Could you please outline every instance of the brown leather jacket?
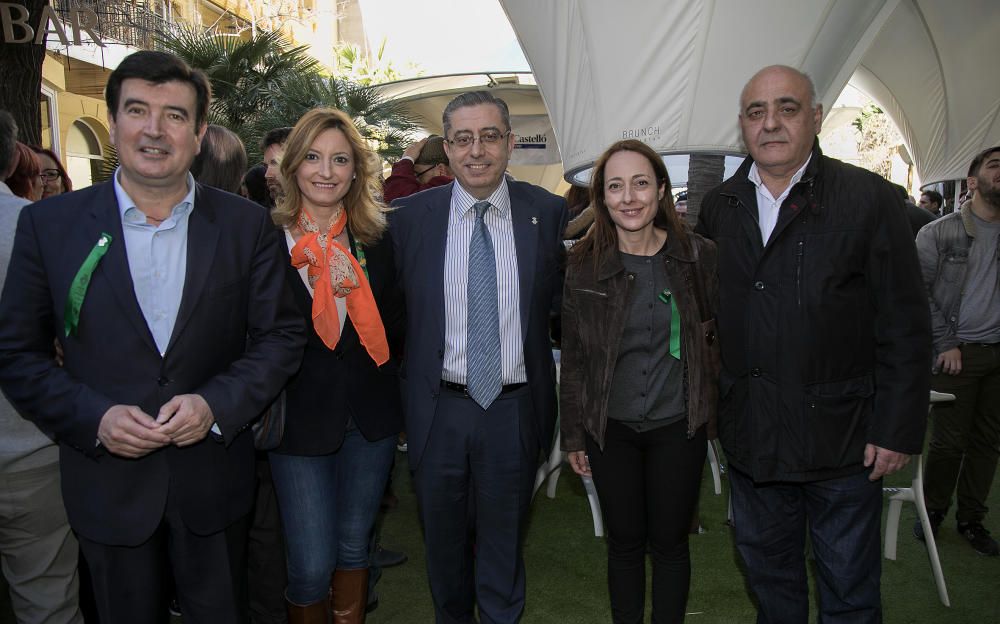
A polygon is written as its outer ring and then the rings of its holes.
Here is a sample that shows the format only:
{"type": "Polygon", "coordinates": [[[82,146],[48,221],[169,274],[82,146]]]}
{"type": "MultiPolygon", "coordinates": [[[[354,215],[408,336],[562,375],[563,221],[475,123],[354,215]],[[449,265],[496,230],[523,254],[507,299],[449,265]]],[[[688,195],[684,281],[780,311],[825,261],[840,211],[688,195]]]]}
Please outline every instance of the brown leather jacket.
{"type": "MultiPolygon", "coordinates": [[[[562,340],[560,394],[561,445],[564,451],[576,451],[585,449],[585,434],[589,434],[603,450],[609,395],[625,320],[626,301],[633,276],[626,273],[617,250],[609,250],[598,260],[596,274],[591,259],[570,265],[567,271],[562,307],[562,340]]],[[[684,387],[689,437],[707,423],[709,439],[714,438],[720,361],[716,330],[715,312],[718,296],[716,244],[689,231],[687,244],[672,236],[668,244],[665,257],[665,266],[681,317],[681,351],[684,364],[684,387]]]]}

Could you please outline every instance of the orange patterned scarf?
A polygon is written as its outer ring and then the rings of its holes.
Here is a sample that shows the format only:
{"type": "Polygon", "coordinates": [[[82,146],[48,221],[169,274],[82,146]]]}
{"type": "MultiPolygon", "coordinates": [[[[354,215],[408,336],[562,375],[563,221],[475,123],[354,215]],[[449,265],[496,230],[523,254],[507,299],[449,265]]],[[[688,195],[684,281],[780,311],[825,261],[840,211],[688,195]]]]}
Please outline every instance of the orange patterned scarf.
{"type": "Polygon", "coordinates": [[[296,269],[308,265],[308,280],[314,291],[313,296],[312,318],[315,330],[329,349],[334,349],[339,342],[340,334],[339,318],[334,297],[345,297],[349,317],[358,333],[361,342],[379,367],[389,359],[389,350],[384,327],[369,283],[357,260],[349,250],[335,240],[343,231],[347,222],[346,210],[342,209],[339,217],[326,233],[321,233],[315,221],[304,211],[300,212],[298,224],[303,234],[291,251],[291,263],[296,269]]]}

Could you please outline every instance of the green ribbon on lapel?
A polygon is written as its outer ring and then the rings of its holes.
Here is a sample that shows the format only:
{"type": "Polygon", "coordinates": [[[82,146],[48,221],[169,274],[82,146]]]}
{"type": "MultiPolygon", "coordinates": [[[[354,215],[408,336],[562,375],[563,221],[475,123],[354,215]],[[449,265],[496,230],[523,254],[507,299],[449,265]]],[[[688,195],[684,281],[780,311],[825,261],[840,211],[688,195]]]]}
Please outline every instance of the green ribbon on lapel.
{"type": "Polygon", "coordinates": [[[658,295],[658,299],[665,304],[669,304],[671,308],[670,335],[669,336],[669,349],[670,355],[676,359],[680,360],[680,316],[675,299],[669,289],[665,289],[658,295]]]}
{"type": "Polygon", "coordinates": [[[113,239],[110,234],[103,232],[100,237],[80,267],[71,284],[64,310],[66,336],[77,335],[80,312],[92,275],[100,261],[106,253],[113,239]]]}
{"type": "Polygon", "coordinates": [[[364,273],[366,280],[370,281],[369,272],[368,272],[366,256],[364,251],[363,246],[359,241],[355,243],[356,258],[364,273]]]}

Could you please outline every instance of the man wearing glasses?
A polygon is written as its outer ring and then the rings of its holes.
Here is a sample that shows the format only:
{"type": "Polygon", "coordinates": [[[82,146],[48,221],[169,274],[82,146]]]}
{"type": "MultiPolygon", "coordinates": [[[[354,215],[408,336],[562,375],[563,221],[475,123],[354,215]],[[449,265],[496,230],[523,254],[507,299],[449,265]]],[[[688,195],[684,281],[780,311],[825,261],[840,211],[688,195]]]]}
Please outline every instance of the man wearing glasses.
{"type": "Polygon", "coordinates": [[[429,580],[438,623],[472,623],[477,602],[480,621],[484,623],[518,623],[524,608],[525,576],[521,547],[539,453],[551,444],[556,414],[555,379],[548,329],[553,300],[561,290],[562,235],[568,214],[564,200],[538,187],[504,178],[514,144],[507,105],[486,91],[462,94],[450,102],[443,114],[445,148],[456,182],[395,201],[390,226],[397,266],[406,297],[408,332],[401,379],[411,467],[423,521],[429,580]]]}
{"type": "Polygon", "coordinates": [[[412,144],[405,149],[402,157],[392,168],[392,173],[385,181],[383,189],[383,200],[388,203],[396,199],[414,194],[420,191],[450,183],[453,177],[445,149],[443,136],[432,135],[412,144]]]}

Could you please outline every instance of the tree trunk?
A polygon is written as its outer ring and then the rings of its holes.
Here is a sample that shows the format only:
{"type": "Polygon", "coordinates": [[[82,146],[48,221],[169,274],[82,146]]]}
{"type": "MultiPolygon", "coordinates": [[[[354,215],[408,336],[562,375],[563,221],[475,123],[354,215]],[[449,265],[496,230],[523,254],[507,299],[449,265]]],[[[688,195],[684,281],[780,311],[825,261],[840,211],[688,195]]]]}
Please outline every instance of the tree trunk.
{"type": "MultiPolygon", "coordinates": [[[[3,42],[0,57],[0,108],[8,111],[14,117],[19,129],[19,140],[27,144],[41,144],[40,95],[42,71],[42,66],[45,56],[44,37],[41,44],[35,45],[33,32],[31,39],[28,43],[17,43],[3,42]]],[[[37,28],[42,8],[48,4],[48,0],[18,0],[18,4],[24,5],[29,11],[28,23],[33,29],[37,28]]],[[[13,26],[14,36],[23,35],[23,27],[13,26]]]]}
{"type": "Polygon", "coordinates": [[[690,154],[688,174],[687,222],[693,227],[697,224],[701,203],[705,194],[723,181],[725,159],[724,155],[706,154],[696,154],[690,154]]]}

